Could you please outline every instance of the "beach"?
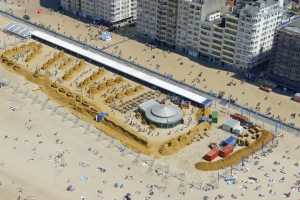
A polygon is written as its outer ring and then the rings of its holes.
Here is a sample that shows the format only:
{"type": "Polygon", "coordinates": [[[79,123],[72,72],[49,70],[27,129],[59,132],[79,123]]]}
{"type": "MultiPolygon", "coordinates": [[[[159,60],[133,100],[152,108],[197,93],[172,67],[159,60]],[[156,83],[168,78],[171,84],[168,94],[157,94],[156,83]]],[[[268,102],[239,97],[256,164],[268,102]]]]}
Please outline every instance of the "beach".
{"type": "MultiPolygon", "coordinates": [[[[226,133],[216,127],[211,131],[209,136],[182,149],[175,154],[157,159],[131,150],[117,140],[108,136],[88,123],[78,118],[61,105],[49,99],[47,95],[40,90],[39,86],[26,80],[21,76],[6,70],[4,66],[0,66],[0,82],[6,82],[0,89],[0,199],[15,200],[75,200],[111,200],[127,199],[150,200],[191,200],[195,199],[212,200],[224,199],[222,200],[239,199],[247,200],[260,199],[274,200],[283,199],[299,200],[300,188],[300,172],[299,167],[300,153],[299,136],[280,130],[275,139],[259,151],[242,161],[239,165],[212,172],[200,171],[195,168],[194,164],[201,160],[204,153],[208,150],[207,146],[226,137],[226,133]],[[234,181],[227,180],[232,177],[234,181]]],[[[299,105],[287,96],[261,91],[258,87],[235,78],[233,73],[203,66],[177,54],[156,48],[152,49],[144,44],[113,33],[113,40],[108,43],[95,39],[86,41],[98,47],[111,46],[106,47],[105,51],[118,55],[121,49],[121,57],[132,60],[152,70],[156,70],[163,74],[171,74],[177,79],[208,91],[212,90],[216,92],[224,91],[226,96],[231,94],[240,104],[255,108],[260,101],[260,110],[264,113],[271,107],[271,114],[296,125],[300,127],[299,105]],[[290,117],[292,113],[296,113],[295,118],[290,117]],[[232,82],[231,86],[227,86],[228,82],[232,82]]],[[[15,4],[5,4],[21,17],[24,13],[24,7],[33,20],[57,28],[57,23],[61,23],[59,30],[66,34],[81,34],[81,41],[87,35],[95,35],[100,27],[88,27],[84,24],[73,19],[42,8],[42,15],[35,12],[39,8],[37,0],[31,1],[20,1],[23,6],[18,7],[16,1],[7,1],[15,4]]],[[[20,39],[0,31],[0,50],[24,43],[20,39]]],[[[0,16],[0,26],[3,27],[12,21],[0,16]]],[[[226,112],[219,115],[222,120],[228,117],[226,112]]],[[[274,130],[274,127],[265,126],[269,130],[274,130]]],[[[4,5],[2,0],[0,6],[4,5]]]]}
{"type": "Polygon", "coordinates": [[[171,76],[175,79],[186,83],[206,91],[215,93],[224,92],[224,97],[234,99],[239,104],[258,111],[262,113],[298,127],[300,126],[300,114],[298,111],[300,108],[300,104],[291,100],[292,97],[273,92],[269,93],[260,90],[258,86],[239,78],[237,74],[224,70],[206,66],[192,60],[188,58],[168,50],[163,50],[159,48],[151,46],[133,39],[137,38],[135,30],[124,31],[119,34],[112,33],[112,40],[108,42],[103,41],[99,39],[99,34],[107,28],[105,27],[86,24],[75,19],[59,13],[45,9],[39,6],[39,1],[35,0],[31,1],[19,1],[21,3],[16,3],[17,1],[11,0],[11,3],[5,4],[6,10],[11,11],[17,16],[22,17],[25,13],[30,16],[31,21],[38,24],[41,24],[49,29],[88,44],[92,46],[103,50],[114,55],[135,63],[154,71],[162,74],[171,76]],[[42,10],[37,14],[38,9],[42,10]]]}
{"type": "MultiPolygon", "coordinates": [[[[86,199],[121,199],[129,192],[133,199],[190,199],[203,198],[213,199],[223,195],[223,199],[231,199],[233,194],[237,198],[250,199],[257,198],[263,193],[265,199],[274,199],[283,198],[284,194],[290,192],[290,199],[297,199],[299,187],[297,183],[300,177],[298,165],[299,159],[299,138],[289,134],[285,134],[278,139],[280,145],[271,149],[272,145],[268,146],[263,150],[255,154],[244,161],[244,165],[235,166],[232,170],[232,174],[238,179],[236,185],[228,185],[224,180],[223,175],[231,175],[231,169],[220,170],[219,172],[203,172],[195,170],[185,170],[193,168],[186,161],[188,155],[196,161],[201,156],[190,155],[191,151],[197,149],[197,143],[190,145],[175,155],[158,160],[154,160],[150,157],[137,154],[123,147],[119,142],[92,128],[86,132],[87,123],[81,121],[77,124],[63,118],[64,109],[59,110],[59,114],[53,114],[52,110],[56,105],[50,101],[46,108],[42,106],[47,97],[33,85],[12,74],[6,73],[6,77],[15,84],[19,83],[17,90],[10,87],[0,89],[1,100],[0,107],[2,115],[0,119],[1,129],[0,133],[1,153],[0,178],[1,184],[0,188],[1,196],[7,199],[15,199],[21,193],[21,198],[34,197],[31,199],[78,199],[82,197],[86,199]],[[39,95],[39,102],[32,103],[34,95],[39,95]],[[258,181],[249,180],[249,177],[255,177],[258,181]],[[238,192],[231,188],[243,188],[238,192]],[[67,187],[71,187],[71,191],[67,191],[67,187]],[[26,95],[27,90],[36,92],[30,92],[26,95]]],[[[204,142],[210,142],[208,137],[204,142]]]]}

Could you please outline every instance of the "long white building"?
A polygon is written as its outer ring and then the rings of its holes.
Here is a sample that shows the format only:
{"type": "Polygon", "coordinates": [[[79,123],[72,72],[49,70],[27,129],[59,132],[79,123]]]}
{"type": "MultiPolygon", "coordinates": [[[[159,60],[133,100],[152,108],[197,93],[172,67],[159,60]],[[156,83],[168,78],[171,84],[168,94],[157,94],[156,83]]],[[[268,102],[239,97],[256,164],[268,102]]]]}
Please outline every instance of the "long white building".
{"type": "MultiPolygon", "coordinates": [[[[154,76],[150,73],[145,72],[134,68],[131,63],[114,57],[108,54],[93,51],[83,47],[77,44],[72,43],[69,41],[43,31],[37,30],[27,30],[30,32],[31,38],[41,41],[48,44],[54,45],[66,51],[73,53],[91,61],[93,61],[110,69],[118,72],[140,81],[141,81],[155,87],[171,93],[182,97],[189,100],[198,105],[205,108],[212,106],[212,100],[206,98],[200,95],[189,88],[187,88],[178,84],[171,83],[165,79],[154,76]]],[[[8,30],[13,32],[16,30],[8,30]]]]}
{"type": "Polygon", "coordinates": [[[236,8],[233,11],[226,7],[226,0],[156,0],[152,1],[144,0],[138,0],[138,13],[137,28],[141,36],[148,38],[154,41],[172,46],[181,51],[186,53],[191,56],[196,57],[210,61],[222,66],[228,66],[233,67],[239,70],[246,70],[255,67],[267,60],[271,50],[276,29],[281,21],[282,11],[282,1],[274,0],[238,0],[236,8]]]}
{"type": "Polygon", "coordinates": [[[101,21],[113,25],[115,24],[120,25],[135,22],[137,15],[137,0],[61,0],[61,5],[63,9],[76,15],[77,15],[94,20],[101,21]]]}

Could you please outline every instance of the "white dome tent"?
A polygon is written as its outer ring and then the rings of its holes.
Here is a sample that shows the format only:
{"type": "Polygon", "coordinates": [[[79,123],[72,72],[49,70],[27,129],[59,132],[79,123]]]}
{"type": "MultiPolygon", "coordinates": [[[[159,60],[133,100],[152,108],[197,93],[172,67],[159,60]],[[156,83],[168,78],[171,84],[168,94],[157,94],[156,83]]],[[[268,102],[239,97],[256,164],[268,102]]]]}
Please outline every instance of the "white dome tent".
{"type": "Polygon", "coordinates": [[[183,121],[182,120],[183,115],[181,111],[178,107],[170,105],[160,104],[154,100],[150,100],[140,105],[139,108],[143,113],[147,121],[156,125],[161,128],[170,128],[174,127],[183,121]]]}

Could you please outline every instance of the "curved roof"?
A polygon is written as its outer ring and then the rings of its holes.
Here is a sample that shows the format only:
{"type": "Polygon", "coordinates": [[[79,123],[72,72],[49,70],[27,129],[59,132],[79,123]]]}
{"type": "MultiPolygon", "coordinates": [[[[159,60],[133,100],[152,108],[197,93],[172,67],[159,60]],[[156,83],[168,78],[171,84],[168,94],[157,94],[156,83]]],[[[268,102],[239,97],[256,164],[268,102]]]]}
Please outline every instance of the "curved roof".
{"type": "Polygon", "coordinates": [[[166,118],[171,117],[177,114],[177,110],[174,107],[166,105],[158,104],[154,106],[151,109],[151,113],[156,116],[162,118],[166,118]]]}
{"type": "Polygon", "coordinates": [[[156,102],[151,105],[150,105],[143,109],[145,113],[145,117],[150,121],[156,124],[165,125],[171,125],[179,123],[182,119],[183,115],[181,111],[178,107],[170,105],[168,105],[160,104],[156,102]]]}

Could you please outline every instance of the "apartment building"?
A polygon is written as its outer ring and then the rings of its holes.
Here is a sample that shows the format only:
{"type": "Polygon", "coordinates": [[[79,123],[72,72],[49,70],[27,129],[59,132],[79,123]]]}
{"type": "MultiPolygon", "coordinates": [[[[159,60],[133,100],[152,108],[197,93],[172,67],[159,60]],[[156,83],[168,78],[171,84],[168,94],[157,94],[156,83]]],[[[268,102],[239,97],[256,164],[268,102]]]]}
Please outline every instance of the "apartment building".
{"type": "Polygon", "coordinates": [[[138,0],[137,19],[137,31],[145,38],[147,38],[152,41],[156,40],[157,32],[157,25],[158,5],[158,0],[151,0],[153,1],[145,0],[138,0]]]}
{"type": "Polygon", "coordinates": [[[219,65],[226,66],[234,66],[235,60],[237,36],[238,21],[238,17],[229,13],[223,16],[220,20],[215,20],[211,23],[206,25],[210,27],[211,35],[211,39],[206,41],[210,42],[206,53],[201,48],[200,54],[202,57],[208,56],[209,61],[219,65]]]}
{"type": "Polygon", "coordinates": [[[168,46],[175,47],[176,41],[177,22],[178,18],[177,19],[178,3],[182,0],[151,0],[153,1],[145,0],[138,0],[138,15],[137,26],[138,32],[142,34],[144,38],[149,38],[156,41],[164,44],[168,46]]]}
{"type": "Polygon", "coordinates": [[[60,5],[60,0],[40,0],[40,4],[41,6],[55,10],[59,10],[61,8],[60,5]]]}
{"type": "MultiPolygon", "coordinates": [[[[268,60],[270,56],[276,29],[281,21],[282,11],[281,2],[274,0],[259,0],[255,1],[247,0],[238,0],[234,11],[226,13],[222,16],[222,20],[218,19],[213,21],[212,23],[207,20],[205,30],[210,30],[207,34],[211,38],[204,38],[199,45],[206,43],[207,48],[205,54],[203,47],[199,52],[202,57],[206,54],[211,62],[224,66],[230,66],[242,71],[247,70],[264,63],[268,60]]],[[[207,19],[211,18],[209,17],[212,15],[208,15],[207,19]]]]}
{"type": "Polygon", "coordinates": [[[81,12],[81,0],[62,0],[60,1],[62,8],[63,9],[76,15],[80,14],[81,12]]]}
{"type": "Polygon", "coordinates": [[[129,23],[135,22],[137,15],[137,0],[61,0],[61,5],[63,9],[77,15],[93,20],[104,22],[110,25],[121,25],[129,23]]]}
{"type": "Polygon", "coordinates": [[[138,3],[138,31],[143,36],[159,42],[167,40],[169,45],[191,56],[205,59],[218,65],[234,67],[238,70],[247,70],[266,62],[269,58],[276,29],[281,22],[282,10],[282,0],[237,0],[234,9],[228,6],[228,0],[157,0],[150,3],[145,0],[139,0],[138,3]],[[172,9],[172,18],[165,17],[164,11],[161,11],[161,7],[166,8],[165,12],[170,9],[170,4],[172,9]],[[176,2],[172,5],[170,2],[176,2]],[[174,9],[177,5],[177,11],[174,9]],[[176,39],[174,40],[174,34],[176,39]]]}
{"type": "Polygon", "coordinates": [[[204,21],[203,18],[207,13],[212,12],[217,9],[221,9],[226,4],[226,0],[151,0],[153,1],[145,0],[138,0],[138,13],[137,28],[139,33],[144,37],[175,47],[181,47],[181,44],[177,45],[178,42],[183,43],[185,42],[183,38],[188,37],[187,32],[191,31],[190,28],[195,28],[196,30],[192,33],[198,34],[195,32],[199,31],[200,20],[204,21]]]}
{"type": "Polygon", "coordinates": [[[282,6],[280,1],[272,0],[258,0],[253,2],[247,2],[238,12],[239,16],[236,40],[236,46],[235,65],[240,68],[245,69],[252,68],[253,66],[257,66],[265,62],[269,59],[273,45],[276,28],[280,25],[282,17],[282,6]]]}
{"type": "Polygon", "coordinates": [[[294,89],[300,91],[300,18],[281,29],[279,31],[277,40],[273,55],[270,63],[271,71],[271,77],[276,81],[287,87],[289,87],[294,89]]]}
{"type": "Polygon", "coordinates": [[[206,42],[208,38],[201,30],[201,25],[206,21],[211,21],[220,19],[221,12],[216,12],[216,10],[220,10],[225,7],[226,1],[218,0],[194,1],[196,0],[186,0],[182,1],[179,1],[178,6],[177,20],[176,39],[176,47],[181,50],[195,57],[198,53],[200,48],[200,41],[206,42]],[[211,13],[214,13],[208,16],[211,18],[206,17],[211,13]]]}

